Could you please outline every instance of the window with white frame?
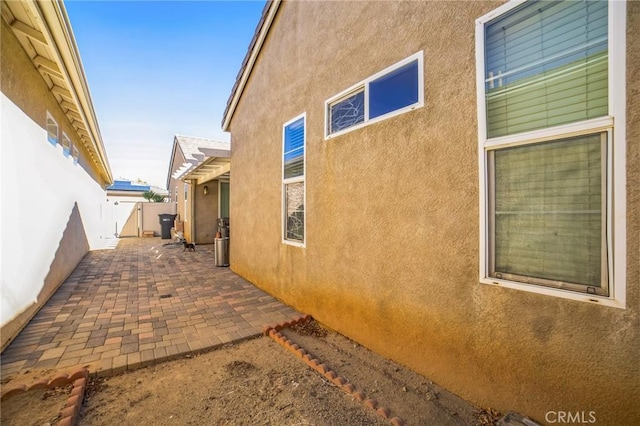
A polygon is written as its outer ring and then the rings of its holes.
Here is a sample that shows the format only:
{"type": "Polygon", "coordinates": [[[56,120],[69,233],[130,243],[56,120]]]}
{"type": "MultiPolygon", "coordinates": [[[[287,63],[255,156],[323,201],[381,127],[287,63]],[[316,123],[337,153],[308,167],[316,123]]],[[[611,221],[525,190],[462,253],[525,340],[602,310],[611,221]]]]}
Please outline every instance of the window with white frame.
{"type": "Polygon", "coordinates": [[[305,118],[307,117],[303,114],[284,124],[283,129],[283,238],[284,242],[301,245],[305,244],[305,118]]]}
{"type": "Polygon", "coordinates": [[[423,53],[420,51],[353,86],[330,99],[325,102],[325,138],[329,138],[366,125],[378,121],[421,107],[424,103],[423,88],[423,53]]]}
{"type": "Polygon", "coordinates": [[[57,123],[49,112],[47,112],[46,122],[47,138],[50,143],[54,146],[56,146],[58,142],[59,134],[59,128],[57,123]]]}
{"type": "Polygon", "coordinates": [[[624,156],[625,149],[624,122],[624,86],[612,88],[616,79],[624,80],[624,60],[615,55],[624,55],[624,13],[614,1],[520,1],[509,2],[477,21],[478,95],[481,193],[481,282],[576,299],[579,294],[588,295],[587,300],[618,306],[623,302],[624,268],[625,247],[612,237],[626,228],[623,222],[613,222],[612,210],[624,208],[624,156]],[[624,124],[614,128],[614,119],[624,124]],[[616,25],[610,25],[616,13],[616,25]],[[614,275],[617,287],[614,294],[614,275]]]}
{"type": "Polygon", "coordinates": [[[71,154],[72,145],[70,139],[66,133],[62,131],[61,143],[63,150],[63,152],[64,156],[68,158],[71,154]]]}
{"type": "Polygon", "coordinates": [[[72,159],[73,157],[74,164],[78,164],[79,160],[79,151],[78,147],[72,144],[71,147],[72,159]]]}

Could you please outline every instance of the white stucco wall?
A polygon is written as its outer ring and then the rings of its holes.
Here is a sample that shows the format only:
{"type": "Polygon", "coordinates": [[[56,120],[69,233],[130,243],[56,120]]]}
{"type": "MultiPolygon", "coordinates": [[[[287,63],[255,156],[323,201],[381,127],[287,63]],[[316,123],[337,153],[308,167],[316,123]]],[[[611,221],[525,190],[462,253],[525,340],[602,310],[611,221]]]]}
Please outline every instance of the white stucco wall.
{"type": "Polygon", "coordinates": [[[135,209],[138,202],[145,202],[146,200],[142,197],[120,196],[108,195],[108,201],[106,205],[105,215],[106,235],[113,236],[122,234],[123,227],[135,209]]]}
{"type": "Polygon", "coordinates": [[[0,321],[3,326],[35,301],[42,287],[75,204],[77,203],[87,240],[91,249],[101,248],[104,244],[105,229],[103,214],[106,201],[105,191],[78,165],[74,165],[73,159],[64,157],[60,145],[54,147],[47,140],[46,132],[18,108],[12,101],[3,94],[0,101],[1,112],[0,129],[1,148],[0,161],[0,212],[0,277],[1,299],[0,321]]]}

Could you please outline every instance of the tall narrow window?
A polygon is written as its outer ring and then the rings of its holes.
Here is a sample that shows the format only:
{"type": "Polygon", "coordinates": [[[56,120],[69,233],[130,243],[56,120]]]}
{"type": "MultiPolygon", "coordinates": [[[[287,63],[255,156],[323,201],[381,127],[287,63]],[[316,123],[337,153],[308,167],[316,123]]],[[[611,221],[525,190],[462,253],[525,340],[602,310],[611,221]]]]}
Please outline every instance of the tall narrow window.
{"type": "Polygon", "coordinates": [[[54,146],[58,145],[59,132],[59,128],[57,123],[51,115],[51,114],[47,112],[46,124],[47,136],[48,141],[54,146]]]}
{"type": "Polygon", "coordinates": [[[283,241],[300,245],[305,244],[305,113],[283,125],[283,241]]]}
{"type": "Polygon", "coordinates": [[[187,222],[189,217],[188,210],[188,198],[189,188],[189,184],[185,183],[184,184],[184,221],[187,222]]]}
{"type": "Polygon", "coordinates": [[[624,138],[614,131],[617,98],[612,98],[609,88],[612,72],[621,73],[609,51],[611,37],[617,30],[609,26],[611,12],[617,2],[597,1],[526,1],[507,4],[477,21],[479,136],[483,215],[481,257],[481,282],[572,298],[569,293],[580,293],[612,299],[614,254],[611,231],[615,232],[615,224],[610,213],[622,182],[612,183],[614,168],[625,167],[613,158],[616,146],[624,150],[624,138]],[[540,291],[535,288],[558,289],[563,292],[540,291]]]}

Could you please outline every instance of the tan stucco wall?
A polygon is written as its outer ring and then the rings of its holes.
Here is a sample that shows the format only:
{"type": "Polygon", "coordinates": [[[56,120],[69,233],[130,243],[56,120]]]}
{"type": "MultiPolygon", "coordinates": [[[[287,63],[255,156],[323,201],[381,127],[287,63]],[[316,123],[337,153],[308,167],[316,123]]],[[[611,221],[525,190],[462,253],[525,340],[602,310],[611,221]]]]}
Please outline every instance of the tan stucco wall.
{"type": "MultiPolygon", "coordinates": [[[[218,181],[214,180],[201,184],[197,184],[195,180],[189,181],[189,185],[187,201],[185,204],[184,193],[185,182],[171,178],[169,180],[169,190],[171,194],[171,201],[176,207],[177,219],[184,221],[184,236],[186,240],[190,242],[194,241],[198,244],[213,244],[217,228],[218,202],[218,181]],[[205,184],[208,188],[208,195],[204,195],[203,190],[205,184]],[[175,194],[176,185],[178,189],[177,200],[175,194]]],[[[186,162],[185,158],[179,146],[176,146],[173,155],[170,176],[186,162]]]]}
{"type": "Polygon", "coordinates": [[[79,150],[79,164],[102,188],[108,184],[97,170],[97,166],[91,161],[88,152],[81,142],[81,139],[67,118],[54,96],[49,90],[45,82],[30,60],[6,22],[1,19],[1,45],[2,65],[0,69],[0,86],[3,93],[27,115],[44,129],[46,129],[46,118],[47,110],[59,125],[59,139],[64,131],[79,150]]]}
{"type": "MultiPolygon", "coordinates": [[[[176,209],[174,204],[170,203],[143,202],[139,204],[141,211],[141,222],[140,227],[142,231],[149,230],[154,231],[154,236],[161,236],[162,232],[162,227],[159,216],[161,214],[176,214],[176,209]]],[[[173,227],[173,221],[171,225],[173,227]]]]}
{"type": "Polygon", "coordinates": [[[125,222],[121,227],[119,234],[119,238],[132,237],[141,237],[141,231],[139,226],[140,216],[140,210],[137,210],[140,208],[141,202],[135,204],[125,222]]]}
{"type": "Polygon", "coordinates": [[[640,24],[637,14],[629,14],[628,78],[628,209],[627,310],[619,309],[484,285],[478,283],[479,210],[474,20],[497,7],[502,2],[285,2],[281,7],[231,122],[233,173],[231,177],[232,269],[272,294],[362,344],[409,367],[479,405],[522,412],[542,421],[547,410],[594,411],[599,424],[630,424],[640,417],[640,407],[634,400],[639,390],[639,232],[638,203],[640,186],[638,77],[640,24]],[[424,50],[425,76],[425,107],[329,140],[323,141],[324,100],[419,50],[424,50]],[[306,111],[307,117],[306,177],[306,249],[282,244],[281,164],[283,123],[306,111]]]}
{"type": "Polygon", "coordinates": [[[214,180],[196,186],[194,192],[195,201],[194,210],[195,243],[199,244],[213,244],[217,228],[218,204],[218,181],[214,180]],[[204,196],[204,186],[208,187],[208,194],[204,196]]]}

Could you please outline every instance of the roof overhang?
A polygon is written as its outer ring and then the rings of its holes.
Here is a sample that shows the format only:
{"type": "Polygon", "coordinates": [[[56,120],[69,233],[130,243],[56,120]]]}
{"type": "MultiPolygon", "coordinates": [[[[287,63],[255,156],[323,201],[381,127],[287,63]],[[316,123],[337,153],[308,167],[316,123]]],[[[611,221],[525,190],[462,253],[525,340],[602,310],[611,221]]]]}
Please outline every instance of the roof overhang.
{"type": "Polygon", "coordinates": [[[1,11],[3,19],[7,22],[18,40],[47,85],[78,135],[92,162],[103,179],[111,185],[113,179],[102,139],[80,56],[66,10],[62,1],[44,1],[26,0],[24,1],[2,1],[1,11]]]}
{"type": "Polygon", "coordinates": [[[224,178],[228,178],[230,174],[231,163],[229,158],[210,157],[195,167],[186,172],[182,178],[182,180],[195,180],[197,184],[202,184],[215,179],[224,178]]]}
{"type": "Polygon", "coordinates": [[[189,180],[196,181],[197,184],[202,184],[217,178],[228,178],[230,174],[231,164],[230,151],[222,149],[198,148],[204,159],[199,162],[184,162],[171,176],[173,179],[185,181],[189,180]]]}
{"type": "Polygon", "coordinates": [[[281,0],[269,0],[266,4],[254,35],[244,59],[240,70],[237,76],[223,116],[222,127],[222,131],[228,131],[229,125],[236,108],[256,61],[262,47],[281,3],[281,0]]]}

